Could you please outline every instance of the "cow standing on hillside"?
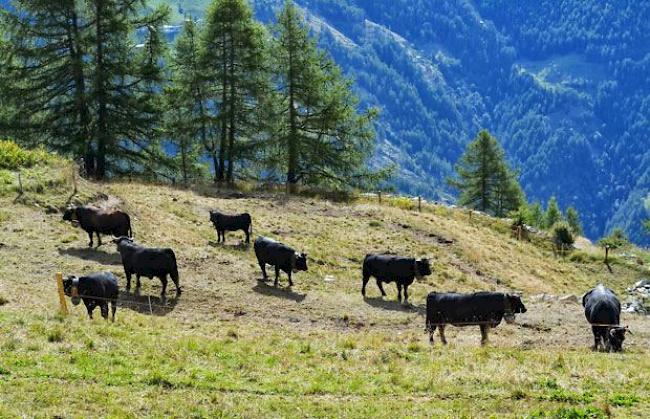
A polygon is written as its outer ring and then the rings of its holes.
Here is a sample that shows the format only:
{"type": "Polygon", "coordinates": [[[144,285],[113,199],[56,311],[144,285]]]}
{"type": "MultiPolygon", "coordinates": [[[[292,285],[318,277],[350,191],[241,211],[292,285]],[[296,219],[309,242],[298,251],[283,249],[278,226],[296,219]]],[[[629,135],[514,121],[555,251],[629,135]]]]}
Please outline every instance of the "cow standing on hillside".
{"type": "Polygon", "coordinates": [[[78,222],[82,229],[87,232],[90,240],[89,247],[93,247],[93,234],[97,234],[98,243],[98,247],[102,245],[100,234],[109,234],[116,237],[124,236],[129,237],[133,237],[130,218],[128,214],[120,210],[107,210],[91,206],[69,207],[64,213],[63,217],[63,221],[78,222]]]}
{"type": "Polygon", "coordinates": [[[375,276],[377,285],[383,296],[386,296],[382,283],[396,282],[398,293],[398,300],[402,302],[402,287],[404,290],[404,302],[408,304],[408,287],[413,283],[416,278],[421,279],[425,276],[431,275],[432,271],[428,259],[424,259],[407,258],[391,255],[378,255],[368,254],[363,261],[363,283],[361,292],[364,297],[366,296],[366,286],[371,276],[375,276]]]}
{"type": "Polygon", "coordinates": [[[169,248],[146,248],[136,244],[133,240],[127,237],[120,237],[113,240],[121,256],[124,269],[127,280],[126,290],[130,290],[132,273],[136,275],[136,291],[141,287],[140,276],[151,278],[158,277],[162,284],[162,290],[161,294],[163,301],[165,297],[168,282],[167,277],[169,274],[176,287],[176,292],[177,296],[181,294],[176,256],[173,250],[169,248]]]}
{"type": "Polygon", "coordinates": [[[210,220],[217,231],[218,237],[218,243],[225,242],[225,231],[234,231],[243,230],[246,236],[246,243],[250,243],[250,236],[252,233],[252,220],[250,214],[246,213],[235,215],[229,215],[221,213],[217,211],[210,211],[210,220]]]}
{"type": "Polygon", "coordinates": [[[471,294],[447,293],[432,292],[427,297],[426,329],[429,333],[430,343],[434,342],[434,333],[437,327],[440,332],[440,337],[443,344],[447,343],[444,333],[446,325],[451,324],[458,327],[469,326],[480,326],[481,334],[481,345],[487,343],[489,329],[498,326],[503,318],[508,323],[514,323],[516,313],[523,313],[527,311],[518,295],[490,292],[479,292],[471,294]]]}
{"type": "Polygon", "coordinates": [[[279,278],[280,270],[284,271],[288,276],[289,286],[293,286],[292,277],[292,273],[296,273],[299,271],[307,271],[307,255],[296,251],[290,247],[274,240],[264,237],[259,237],[255,240],[254,247],[255,253],[265,281],[268,279],[266,271],[266,263],[275,267],[275,277],[274,286],[277,287],[279,278]]]}
{"type": "Polygon", "coordinates": [[[93,319],[93,312],[96,307],[100,307],[102,317],[108,320],[108,303],[111,302],[112,321],[115,321],[116,306],[119,294],[119,288],[117,279],[111,272],[100,272],[81,277],[73,276],[68,277],[63,283],[64,293],[71,298],[74,305],[78,305],[80,300],[83,300],[90,318],[93,319]]]}
{"type": "Polygon", "coordinates": [[[605,351],[612,352],[618,352],[622,350],[622,346],[626,333],[628,329],[619,325],[621,308],[620,303],[615,293],[610,289],[600,284],[583,295],[582,303],[585,310],[585,317],[592,326],[592,332],[594,336],[594,343],[593,350],[597,350],[601,346],[605,351]]]}

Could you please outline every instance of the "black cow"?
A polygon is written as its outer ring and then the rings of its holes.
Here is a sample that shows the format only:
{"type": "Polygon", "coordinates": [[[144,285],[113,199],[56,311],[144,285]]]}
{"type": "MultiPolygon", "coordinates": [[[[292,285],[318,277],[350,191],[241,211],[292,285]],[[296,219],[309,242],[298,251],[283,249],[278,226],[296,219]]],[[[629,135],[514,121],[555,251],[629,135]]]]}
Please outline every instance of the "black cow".
{"type": "Polygon", "coordinates": [[[498,326],[503,318],[508,323],[514,323],[516,313],[523,313],[527,311],[518,295],[490,292],[480,292],[469,294],[431,292],[427,297],[426,329],[429,333],[430,343],[434,343],[433,336],[437,327],[440,332],[440,337],[443,344],[447,344],[444,332],[447,323],[456,326],[480,326],[482,346],[487,342],[489,329],[498,326]]]}
{"type": "Polygon", "coordinates": [[[622,350],[622,346],[626,333],[628,329],[619,325],[621,308],[620,302],[615,293],[610,289],[600,284],[583,296],[582,303],[585,310],[585,316],[587,320],[592,326],[592,332],[594,336],[594,343],[593,350],[597,350],[602,345],[603,349],[609,352],[617,352],[622,350]]]}
{"type": "Polygon", "coordinates": [[[84,301],[89,316],[92,320],[95,307],[100,307],[102,317],[108,320],[108,303],[111,302],[112,321],[114,321],[119,290],[117,278],[111,272],[100,272],[81,277],[71,276],[63,281],[64,293],[72,298],[73,305],[78,305],[80,299],[84,301]]]}
{"type": "Polygon", "coordinates": [[[242,230],[246,235],[246,243],[250,243],[250,234],[252,234],[252,220],[250,214],[246,213],[235,215],[229,215],[221,213],[217,211],[210,211],[210,220],[217,231],[218,237],[218,243],[223,241],[225,244],[225,231],[235,231],[242,230]]]}
{"type": "Polygon", "coordinates": [[[89,247],[93,247],[93,234],[96,233],[98,240],[98,247],[102,245],[100,234],[109,234],[118,237],[124,236],[133,237],[129,214],[119,210],[106,210],[91,206],[69,207],[64,213],[63,218],[64,221],[78,221],[83,230],[87,232],[90,240],[89,247]]]}
{"type": "Polygon", "coordinates": [[[123,265],[127,280],[126,290],[130,291],[131,278],[132,274],[136,275],[137,284],[136,289],[139,290],[141,286],[140,279],[141,276],[151,278],[158,277],[162,284],[162,290],[161,295],[164,300],[168,283],[167,276],[169,275],[175,284],[177,296],[181,294],[181,289],[179,285],[179,277],[177,263],[175,254],[173,250],[168,248],[146,248],[136,244],[133,240],[127,237],[120,237],[113,240],[117,248],[121,255],[123,265]]]}
{"type": "Polygon", "coordinates": [[[375,276],[377,285],[383,296],[387,296],[382,286],[382,282],[387,283],[396,282],[398,293],[398,300],[402,302],[402,286],[404,289],[404,299],[406,304],[408,301],[408,286],[412,284],[415,278],[420,279],[425,276],[431,275],[432,271],[428,259],[421,259],[407,258],[390,255],[378,255],[368,254],[363,261],[363,283],[361,292],[364,297],[366,296],[366,286],[371,276],[375,276]]]}
{"type": "Polygon", "coordinates": [[[307,255],[304,253],[299,253],[288,246],[271,239],[263,237],[258,237],[254,243],[254,249],[260,267],[262,271],[264,280],[268,279],[266,271],[266,263],[275,267],[275,279],[274,286],[278,287],[278,282],[280,270],[284,271],[288,276],[289,282],[289,286],[293,286],[292,278],[292,274],[301,271],[307,271],[307,255]]]}

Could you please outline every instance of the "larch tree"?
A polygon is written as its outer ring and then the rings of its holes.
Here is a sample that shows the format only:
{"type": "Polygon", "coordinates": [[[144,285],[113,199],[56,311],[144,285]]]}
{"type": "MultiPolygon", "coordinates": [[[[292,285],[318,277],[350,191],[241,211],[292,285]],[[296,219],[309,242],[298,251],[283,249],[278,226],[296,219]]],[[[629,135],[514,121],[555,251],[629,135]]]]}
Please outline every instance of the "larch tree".
{"type": "Polygon", "coordinates": [[[84,160],[87,174],[101,179],[110,174],[130,170],[147,171],[165,158],[156,149],[156,130],[161,112],[159,93],[162,80],[162,64],[160,59],[164,45],[161,28],[168,15],[168,7],[160,8],[147,14],[144,0],[17,0],[13,9],[1,11],[5,31],[0,50],[0,59],[6,71],[3,79],[6,84],[4,91],[15,108],[17,117],[9,122],[18,138],[30,138],[48,147],[84,160]],[[142,39],[141,43],[136,42],[136,35],[142,39]]]}
{"type": "Polygon", "coordinates": [[[477,138],[468,145],[466,150],[456,166],[457,177],[450,180],[450,184],[460,191],[459,204],[477,210],[499,216],[503,216],[509,212],[517,209],[524,202],[523,194],[515,173],[511,171],[507,165],[504,152],[494,137],[490,135],[488,131],[484,130],[478,134],[477,138]]]}
{"type": "Polygon", "coordinates": [[[276,161],[280,169],[286,173],[286,181],[290,191],[295,191],[298,182],[313,185],[346,186],[360,184],[376,175],[367,170],[366,160],[373,152],[375,134],[373,122],[377,112],[373,109],[359,111],[359,101],[352,91],[352,82],[343,76],[339,67],[323,52],[318,50],[315,41],[311,38],[304,18],[292,1],[287,1],[278,16],[278,22],[274,29],[274,41],[272,50],[274,79],[278,90],[278,119],[276,129],[276,161]]]}
{"type": "Polygon", "coordinates": [[[575,235],[583,235],[583,230],[582,225],[578,211],[571,205],[566,212],[566,220],[575,235]]]}
{"type": "Polygon", "coordinates": [[[544,225],[546,229],[550,229],[557,223],[563,220],[563,216],[557,200],[553,195],[550,199],[547,205],[547,209],[545,213],[544,220],[544,225]]]}
{"type": "Polygon", "coordinates": [[[201,57],[201,66],[205,70],[210,83],[209,98],[213,113],[213,120],[218,126],[219,150],[215,168],[217,181],[233,182],[235,178],[235,165],[253,148],[260,145],[257,139],[263,135],[261,112],[261,104],[269,93],[270,85],[266,63],[266,50],[267,36],[265,28],[253,19],[252,10],[245,0],[215,0],[207,12],[205,28],[202,34],[201,57]]]}

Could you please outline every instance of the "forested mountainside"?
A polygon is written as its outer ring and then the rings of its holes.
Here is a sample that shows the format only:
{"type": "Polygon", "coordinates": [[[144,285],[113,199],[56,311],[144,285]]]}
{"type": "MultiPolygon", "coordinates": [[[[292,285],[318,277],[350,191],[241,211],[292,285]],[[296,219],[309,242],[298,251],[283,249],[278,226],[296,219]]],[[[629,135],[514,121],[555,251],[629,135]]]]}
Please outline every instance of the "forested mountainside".
{"type": "MultiPolygon", "coordinates": [[[[467,143],[483,128],[488,129],[502,142],[512,165],[520,169],[522,183],[529,200],[545,202],[554,194],[564,209],[573,204],[581,211],[586,234],[594,239],[617,225],[623,227],[636,242],[650,244],[639,225],[650,212],[644,206],[650,187],[649,123],[650,103],[650,3],[630,0],[602,1],[562,1],[452,0],[441,2],[413,0],[298,0],[322,44],[354,80],[365,105],[377,106],[382,110],[377,126],[379,145],[377,162],[395,161],[401,167],[395,183],[400,191],[441,199],[453,199],[446,180],[467,143]]],[[[172,25],[176,25],[187,15],[200,20],[210,0],[154,0],[149,4],[169,3],[173,12],[172,25]]],[[[270,23],[283,0],[252,0],[259,19],[270,23]]]]}

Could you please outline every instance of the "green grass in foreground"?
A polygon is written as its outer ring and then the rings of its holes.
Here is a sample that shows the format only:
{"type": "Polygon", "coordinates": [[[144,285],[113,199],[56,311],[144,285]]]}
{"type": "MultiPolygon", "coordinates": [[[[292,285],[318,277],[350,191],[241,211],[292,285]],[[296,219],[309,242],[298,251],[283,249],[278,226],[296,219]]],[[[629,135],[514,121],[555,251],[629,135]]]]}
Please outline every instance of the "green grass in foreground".
{"type": "Polygon", "coordinates": [[[279,329],[270,332],[250,325],[240,330],[225,322],[207,326],[161,318],[150,318],[123,311],[115,324],[73,316],[68,318],[10,312],[0,314],[0,417],[29,415],[73,417],[105,415],[117,417],[168,416],[318,417],[329,416],[365,417],[426,416],[467,416],[592,417],[650,415],[650,359],[639,353],[605,354],[579,350],[495,348],[430,348],[423,333],[414,332],[392,333],[367,331],[357,332],[316,331],[300,333],[279,329]]]}

